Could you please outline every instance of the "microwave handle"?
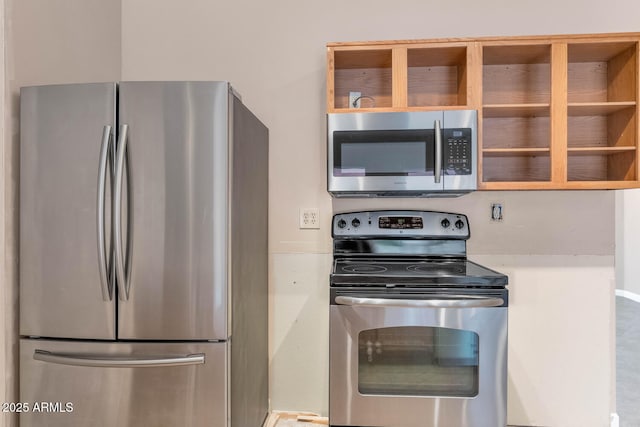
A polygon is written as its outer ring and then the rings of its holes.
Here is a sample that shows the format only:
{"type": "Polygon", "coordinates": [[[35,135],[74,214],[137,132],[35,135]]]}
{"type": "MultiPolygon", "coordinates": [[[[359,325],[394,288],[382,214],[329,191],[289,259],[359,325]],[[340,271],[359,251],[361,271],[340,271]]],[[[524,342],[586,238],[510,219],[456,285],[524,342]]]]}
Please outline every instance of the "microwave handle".
{"type": "Polygon", "coordinates": [[[441,183],[442,165],[442,136],[441,129],[440,120],[435,120],[434,126],[435,128],[435,158],[434,177],[435,183],[441,183]]]}

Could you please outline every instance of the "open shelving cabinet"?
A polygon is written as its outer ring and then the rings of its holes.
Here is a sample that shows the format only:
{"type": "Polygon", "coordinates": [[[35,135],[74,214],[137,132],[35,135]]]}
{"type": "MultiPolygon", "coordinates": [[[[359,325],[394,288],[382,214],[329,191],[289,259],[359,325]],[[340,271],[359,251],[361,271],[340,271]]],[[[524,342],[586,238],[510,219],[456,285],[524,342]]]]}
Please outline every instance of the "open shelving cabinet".
{"type": "Polygon", "coordinates": [[[514,45],[490,44],[482,45],[482,127],[483,141],[481,153],[483,161],[483,180],[487,182],[548,182],[551,178],[550,112],[551,90],[551,46],[547,43],[533,44],[528,43],[514,45]]]}
{"type": "Polygon", "coordinates": [[[331,43],[327,47],[327,112],[332,113],[363,111],[406,111],[460,109],[476,109],[478,113],[478,155],[479,189],[608,189],[640,187],[640,150],[638,146],[639,106],[640,33],[419,40],[378,42],[331,43]],[[349,104],[349,92],[359,92],[362,96],[359,110],[349,104]]]}
{"type": "Polygon", "coordinates": [[[340,43],[328,46],[327,103],[328,112],[354,112],[354,107],[349,105],[349,93],[358,92],[363,97],[358,111],[397,111],[466,108],[472,98],[470,91],[477,86],[468,72],[470,65],[474,63],[473,47],[464,42],[421,43],[409,41],[405,43],[397,42],[371,42],[362,44],[340,43]]]}
{"type": "Polygon", "coordinates": [[[638,41],[599,41],[594,43],[577,42],[568,44],[568,132],[567,136],[568,152],[568,180],[573,182],[586,181],[637,181],[637,169],[638,49],[638,41]]]}

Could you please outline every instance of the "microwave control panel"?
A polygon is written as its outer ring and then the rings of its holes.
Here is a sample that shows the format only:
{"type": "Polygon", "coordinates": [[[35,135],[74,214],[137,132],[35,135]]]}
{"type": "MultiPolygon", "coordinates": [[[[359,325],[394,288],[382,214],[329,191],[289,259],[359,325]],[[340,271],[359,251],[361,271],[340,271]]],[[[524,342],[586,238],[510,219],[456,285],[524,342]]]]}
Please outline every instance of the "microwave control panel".
{"type": "Polygon", "coordinates": [[[472,172],[472,134],[470,128],[460,128],[458,129],[446,128],[443,130],[444,160],[443,170],[446,175],[470,175],[472,172]]]}

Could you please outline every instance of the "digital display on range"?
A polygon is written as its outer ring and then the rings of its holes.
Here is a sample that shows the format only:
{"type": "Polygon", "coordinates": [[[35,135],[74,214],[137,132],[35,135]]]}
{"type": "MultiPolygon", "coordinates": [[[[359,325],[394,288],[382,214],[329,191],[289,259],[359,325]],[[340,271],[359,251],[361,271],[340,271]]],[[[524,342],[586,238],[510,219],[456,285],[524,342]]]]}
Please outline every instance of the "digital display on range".
{"type": "Polygon", "coordinates": [[[423,224],[422,217],[398,216],[393,216],[389,217],[380,217],[378,223],[379,229],[423,229],[423,224]]]}

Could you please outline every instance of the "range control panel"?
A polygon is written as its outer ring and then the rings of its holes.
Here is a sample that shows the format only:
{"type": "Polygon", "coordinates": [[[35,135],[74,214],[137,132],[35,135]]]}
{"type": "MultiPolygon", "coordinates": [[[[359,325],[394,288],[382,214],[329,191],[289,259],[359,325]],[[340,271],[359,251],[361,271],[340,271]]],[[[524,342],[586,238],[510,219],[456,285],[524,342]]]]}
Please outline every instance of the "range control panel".
{"type": "Polygon", "coordinates": [[[467,239],[471,236],[467,217],[461,214],[427,211],[368,211],[336,214],[333,218],[332,232],[333,238],[349,238],[370,237],[391,238],[456,239],[467,239]]]}

